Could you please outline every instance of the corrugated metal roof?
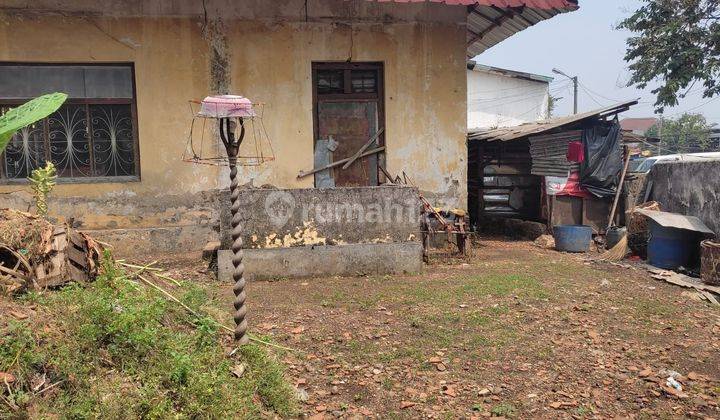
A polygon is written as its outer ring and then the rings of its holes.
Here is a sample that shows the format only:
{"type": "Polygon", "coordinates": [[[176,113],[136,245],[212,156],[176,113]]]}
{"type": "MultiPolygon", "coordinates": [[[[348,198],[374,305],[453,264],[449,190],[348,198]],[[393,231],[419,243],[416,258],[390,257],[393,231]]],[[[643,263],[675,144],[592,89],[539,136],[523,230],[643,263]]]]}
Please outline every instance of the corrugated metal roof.
{"type": "Polygon", "coordinates": [[[507,69],[491,66],[480,64],[472,60],[468,60],[467,65],[468,70],[479,71],[488,73],[499,74],[505,76],[523,79],[533,81],[544,83],[549,83],[553,81],[553,77],[530,73],[507,69]]]}
{"type": "Polygon", "coordinates": [[[518,1],[484,0],[471,10],[468,16],[467,25],[468,32],[467,37],[467,56],[472,58],[516,33],[558,14],[569,12],[578,9],[577,1],[572,0],[538,0],[518,1]]]}
{"type": "Polygon", "coordinates": [[[693,231],[712,235],[715,233],[705,225],[702,220],[694,216],[688,216],[675,213],[642,209],[635,210],[635,212],[645,215],[664,227],[668,227],[693,231]]]}
{"type": "Polygon", "coordinates": [[[590,118],[610,116],[627,110],[633,105],[637,104],[639,99],[628,101],[584,113],[549,119],[537,122],[522,124],[522,125],[470,132],[468,135],[468,140],[507,141],[516,139],[531,135],[535,135],[578,122],[590,118]]]}
{"type": "Polygon", "coordinates": [[[468,6],[469,12],[467,22],[467,56],[472,58],[516,33],[558,14],[578,10],[578,0],[366,0],[369,1],[406,3],[429,2],[468,6]]]}
{"type": "Polygon", "coordinates": [[[426,2],[443,3],[451,5],[473,5],[477,4],[485,6],[494,6],[504,8],[516,8],[524,6],[541,9],[550,9],[559,7],[563,7],[569,4],[577,3],[576,1],[570,0],[369,0],[367,1],[385,2],[408,3],[426,2]]]}

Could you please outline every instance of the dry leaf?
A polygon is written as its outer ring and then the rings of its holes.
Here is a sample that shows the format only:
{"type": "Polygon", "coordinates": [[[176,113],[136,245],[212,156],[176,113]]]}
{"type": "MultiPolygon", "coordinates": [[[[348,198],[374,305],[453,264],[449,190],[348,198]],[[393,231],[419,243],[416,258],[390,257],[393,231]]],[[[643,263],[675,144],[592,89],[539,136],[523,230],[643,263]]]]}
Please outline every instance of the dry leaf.
{"type": "Polygon", "coordinates": [[[29,318],[28,317],[28,315],[24,313],[17,311],[9,311],[10,315],[11,315],[17,319],[21,320],[29,318]]]}
{"type": "Polygon", "coordinates": [[[9,373],[4,372],[0,372],[0,383],[12,383],[16,380],[15,376],[9,373]]]}
{"type": "Polygon", "coordinates": [[[402,401],[400,407],[402,409],[406,409],[415,406],[416,404],[415,402],[407,401],[402,401]]]}

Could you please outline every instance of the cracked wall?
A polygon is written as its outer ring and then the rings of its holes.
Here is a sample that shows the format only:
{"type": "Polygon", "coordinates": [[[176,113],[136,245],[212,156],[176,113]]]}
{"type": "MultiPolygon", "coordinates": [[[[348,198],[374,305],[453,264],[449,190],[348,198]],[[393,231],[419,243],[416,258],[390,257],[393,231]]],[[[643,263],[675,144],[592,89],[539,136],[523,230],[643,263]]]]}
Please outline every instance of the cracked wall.
{"type": "MultiPolygon", "coordinates": [[[[311,61],[382,61],[385,67],[386,168],[394,175],[405,171],[416,186],[442,206],[466,207],[466,159],[465,10],[436,4],[399,4],[350,1],[309,0],[307,9],[304,1],[268,2],[253,0],[238,2],[208,0],[204,2],[185,0],[139,1],[121,5],[110,0],[80,3],[67,0],[5,0],[0,7],[0,61],[37,62],[133,62],[135,67],[141,178],[139,182],[59,184],[52,195],[59,204],[50,208],[54,218],[72,218],[86,229],[108,235],[117,232],[145,229],[160,236],[165,227],[204,238],[216,235],[213,223],[194,223],[195,205],[205,212],[208,204],[225,207],[219,202],[198,203],[199,196],[228,186],[226,169],[180,162],[189,133],[191,118],[188,100],[204,98],[210,92],[236,92],[266,105],[264,122],[275,150],[276,160],[261,167],[241,168],[241,184],[249,186],[273,185],[278,188],[312,188],[312,177],[297,179],[296,174],[313,166],[313,138],[311,61]],[[188,205],[177,205],[176,200],[186,200],[188,205]]],[[[1,194],[2,205],[25,208],[23,193],[1,194]]],[[[24,190],[22,185],[0,185],[0,194],[24,190]]],[[[215,139],[211,146],[217,152],[223,152],[215,139]]],[[[175,241],[178,236],[168,235],[166,242],[175,241]]]]}
{"type": "Polygon", "coordinates": [[[655,164],[647,176],[647,184],[652,181],[651,199],[659,202],[662,211],[670,212],[699,217],[716,235],[720,235],[720,159],[696,162],[668,162],[655,164]]]}

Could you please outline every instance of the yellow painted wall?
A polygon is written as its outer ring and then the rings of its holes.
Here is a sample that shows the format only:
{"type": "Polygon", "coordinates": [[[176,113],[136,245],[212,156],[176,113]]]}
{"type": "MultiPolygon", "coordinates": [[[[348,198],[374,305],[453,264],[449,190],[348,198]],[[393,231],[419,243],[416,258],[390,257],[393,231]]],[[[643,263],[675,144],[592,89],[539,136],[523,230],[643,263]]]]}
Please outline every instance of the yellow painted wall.
{"type": "MultiPolygon", "coordinates": [[[[148,19],[136,18],[110,19],[63,17],[14,16],[6,14],[0,16],[0,61],[88,63],[109,62],[133,62],[135,66],[140,154],[141,182],[102,184],[61,184],[56,187],[55,194],[69,196],[99,197],[107,193],[128,192],[140,195],[177,194],[213,189],[216,184],[216,167],[198,166],[180,162],[191,119],[188,103],[189,99],[201,98],[207,93],[208,85],[207,43],[201,37],[197,22],[189,19],[148,19]]],[[[16,186],[0,186],[0,191],[17,190],[16,186]]]]}
{"type": "MultiPolygon", "coordinates": [[[[298,181],[297,172],[313,167],[313,132],[311,78],[311,61],[347,60],[351,51],[353,61],[380,61],[384,62],[387,169],[392,173],[406,172],[420,189],[452,200],[447,204],[466,207],[466,132],[465,27],[457,20],[466,13],[459,9],[436,22],[399,21],[390,23],[275,22],[237,19],[224,21],[231,66],[231,91],[266,104],[264,122],[275,151],[276,160],[260,168],[243,168],[241,183],[270,184],[282,188],[312,187],[312,176],[298,181]]],[[[31,14],[3,11],[0,4],[0,61],[37,62],[133,62],[135,66],[141,166],[141,181],[128,183],[60,184],[53,193],[58,197],[82,197],[77,206],[100,215],[94,218],[87,214],[85,228],[132,227],[132,207],[110,213],[128,215],[115,219],[111,227],[106,225],[101,201],[90,206],[82,200],[112,198],[116,207],[119,197],[130,197],[134,200],[162,196],[177,196],[215,189],[227,185],[225,173],[214,167],[184,163],[179,161],[189,133],[191,117],[187,100],[203,98],[209,92],[209,47],[201,32],[202,23],[200,17],[106,17],[36,13],[31,14]]],[[[163,218],[150,217],[142,225],[162,224],[163,218]]],[[[0,186],[0,193],[18,190],[23,186],[0,186]]],[[[382,7],[369,3],[361,2],[363,7],[382,7]]]]}
{"type": "Polygon", "coordinates": [[[455,205],[464,207],[466,180],[466,92],[464,28],[453,24],[410,23],[334,25],[315,23],[247,24],[229,25],[230,53],[232,61],[232,81],[236,90],[256,101],[266,103],[265,120],[278,159],[261,168],[248,168],[243,173],[246,179],[254,178],[254,185],[270,184],[282,187],[313,187],[313,176],[297,180],[296,173],[313,167],[313,132],[311,66],[312,61],[346,61],[352,53],[352,61],[379,61],[384,63],[385,92],[386,154],[388,172],[399,175],[403,170],[423,190],[443,196],[452,195],[460,200],[455,205]]]}

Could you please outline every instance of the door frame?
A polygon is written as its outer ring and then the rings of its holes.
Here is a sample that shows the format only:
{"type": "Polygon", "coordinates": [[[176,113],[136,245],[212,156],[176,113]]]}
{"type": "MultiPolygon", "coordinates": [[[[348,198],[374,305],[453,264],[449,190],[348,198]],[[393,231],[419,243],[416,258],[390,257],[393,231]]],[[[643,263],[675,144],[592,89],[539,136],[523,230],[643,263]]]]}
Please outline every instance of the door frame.
{"type": "MultiPolygon", "coordinates": [[[[385,100],[384,77],[384,62],[377,62],[313,61],[311,63],[312,97],[313,105],[312,109],[313,115],[313,153],[319,134],[319,126],[318,103],[323,102],[377,102],[378,128],[385,127],[385,100]],[[318,94],[318,70],[344,70],[344,94],[318,94]],[[377,93],[351,93],[351,70],[377,70],[377,93]]],[[[378,146],[385,146],[385,137],[388,129],[384,129],[378,139],[378,146]]],[[[386,150],[378,154],[378,165],[384,165],[386,150]]],[[[376,167],[378,186],[385,177],[380,169],[376,167]]]]}

